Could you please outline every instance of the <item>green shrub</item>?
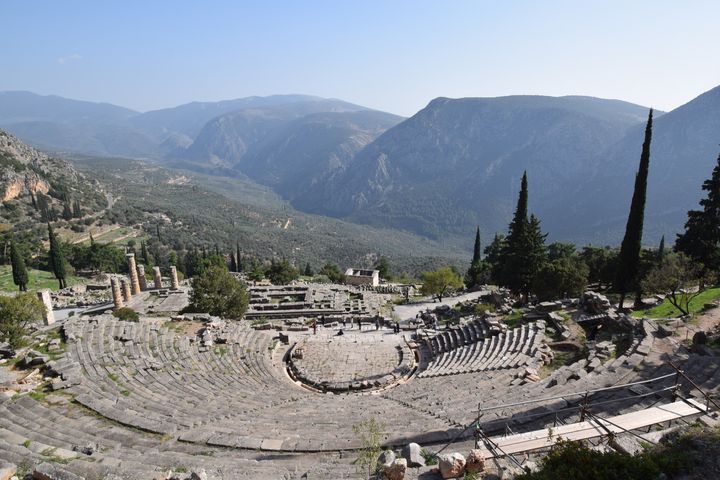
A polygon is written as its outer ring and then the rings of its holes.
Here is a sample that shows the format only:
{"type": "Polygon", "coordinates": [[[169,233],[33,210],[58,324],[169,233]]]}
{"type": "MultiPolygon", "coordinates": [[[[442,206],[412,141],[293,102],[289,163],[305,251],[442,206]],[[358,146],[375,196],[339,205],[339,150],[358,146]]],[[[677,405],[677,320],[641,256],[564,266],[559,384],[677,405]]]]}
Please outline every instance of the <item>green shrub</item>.
{"type": "Polygon", "coordinates": [[[672,474],[680,471],[688,465],[683,452],[677,451],[668,452],[651,450],[634,456],[613,451],[605,452],[593,450],[583,443],[579,442],[570,442],[560,439],[557,443],[541,461],[539,471],[518,475],[515,480],[551,480],[562,479],[585,480],[642,480],[658,478],[661,473],[672,474]]]}
{"type": "Polygon", "coordinates": [[[123,321],[134,322],[139,322],[139,314],[132,309],[128,307],[123,307],[118,309],[113,312],[113,316],[123,321]]]}
{"type": "Polygon", "coordinates": [[[421,455],[425,461],[425,465],[430,466],[439,464],[438,463],[438,458],[436,454],[431,451],[424,448],[421,451],[421,455]]]}

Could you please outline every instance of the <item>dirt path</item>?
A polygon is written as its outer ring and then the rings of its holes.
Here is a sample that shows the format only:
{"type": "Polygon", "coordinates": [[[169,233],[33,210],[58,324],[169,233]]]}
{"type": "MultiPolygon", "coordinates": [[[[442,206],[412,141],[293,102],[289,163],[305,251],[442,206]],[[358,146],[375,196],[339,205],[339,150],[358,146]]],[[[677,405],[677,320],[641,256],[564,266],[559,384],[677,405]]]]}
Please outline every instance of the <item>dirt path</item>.
{"type": "Polygon", "coordinates": [[[419,303],[415,303],[408,305],[393,306],[393,313],[397,315],[401,320],[405,320],[415,318],[417,314],[428,309],[433,309],[439,306],[444,305],[453,306],[464,301],[471,300],[490,293],[489,291],[476,291],[454,297],[445,298],[442,302],[432,301],[426,301],[419,303]]]}

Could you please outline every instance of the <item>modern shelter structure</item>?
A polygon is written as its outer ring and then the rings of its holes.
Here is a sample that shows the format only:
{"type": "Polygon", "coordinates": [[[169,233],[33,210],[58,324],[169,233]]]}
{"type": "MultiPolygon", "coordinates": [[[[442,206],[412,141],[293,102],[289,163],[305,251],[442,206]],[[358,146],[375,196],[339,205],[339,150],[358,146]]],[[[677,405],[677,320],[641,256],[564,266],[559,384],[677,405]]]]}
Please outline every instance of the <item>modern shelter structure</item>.
{"type": "Polygon", "coordinates": [[[378,286],[380,282],[379,271],[377,270],[369,270],[348,268],[345,273],[345,280],[347,284],[356,285],[365,285],[378,286]]]}

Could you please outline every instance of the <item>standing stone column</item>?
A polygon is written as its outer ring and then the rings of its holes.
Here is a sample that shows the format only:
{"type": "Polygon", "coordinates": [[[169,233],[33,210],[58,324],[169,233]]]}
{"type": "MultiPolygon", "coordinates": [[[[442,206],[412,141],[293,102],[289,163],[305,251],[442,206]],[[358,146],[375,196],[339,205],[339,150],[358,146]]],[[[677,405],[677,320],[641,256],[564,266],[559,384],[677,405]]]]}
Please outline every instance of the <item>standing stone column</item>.
{"type": "Polygon", "coordinates": [[[154,281],[154,287],[157,289],[162,288],[162,281],[161,276],[160,267],[156,266],[157,267],[153,267],[154,281]]]}
{"type": "Polygon", "coordinates": [[[171,266],[170,268],[171,278],[171,289],[175,290],[179,289],[179,283],[178,279],[177,270],[175,266],[171,266]]]}
{"type": "Polygon", "coordinates": [[[128,268],[130,275],[131,286],[133,295],[139,294],[141,290],[137,272],[135,257],[134,253],[127,253],[126,257],[128,268]]]}
{"type": "Polygon", "coordinates": [[[132,293],[129,281],[122,277],[120,281],[122,289],[123,297],[125,301],[129,301],[132,297],[132,293]]]}
{"type": "Polygon", "coordinates": [[[144,265],[140,264],[141,265],[137,265],[137,274],[139,282],[140,288],[142,291],[147,290],[148,286],[147,285],[147,280],[145,276],[145,269],[144,265]]]}
{"type": "Polygon", "coordinates": [[[49,325],[54,324],[55,320],[50,294],[50,290],[45,289],[37,292],[37,297],[41,300],[45,307],[45,311],[43,315],[44,323],[45,325],[49,325]]]}
{"type": "Polygon", "coordinates": [[[113,277],[111,280],[111,286],[113,301],[115,309],[123,308],[124,304],[118,279],[113,277]]]}

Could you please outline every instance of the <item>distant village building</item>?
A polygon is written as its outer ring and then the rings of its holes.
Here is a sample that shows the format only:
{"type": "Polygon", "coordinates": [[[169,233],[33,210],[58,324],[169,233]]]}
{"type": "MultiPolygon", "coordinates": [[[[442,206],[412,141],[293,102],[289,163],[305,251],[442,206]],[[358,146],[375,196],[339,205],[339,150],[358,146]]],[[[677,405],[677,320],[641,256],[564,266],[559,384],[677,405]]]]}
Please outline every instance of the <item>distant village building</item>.
{"type": "Polygon", "coordinates": [[[379,271],[377,270],[367,270],[348,268],[345,273],[345,280],[347,284],[356,285],[365,285],[378,286],[380,282],[379,271]]]}

